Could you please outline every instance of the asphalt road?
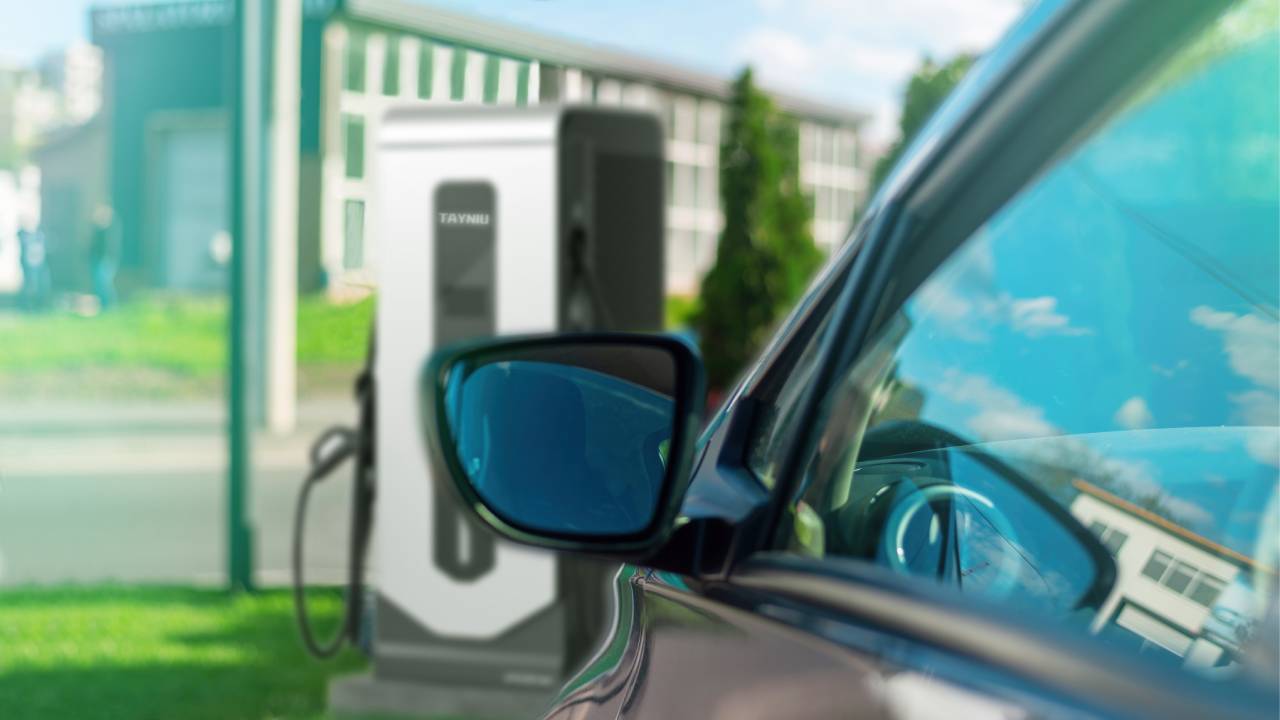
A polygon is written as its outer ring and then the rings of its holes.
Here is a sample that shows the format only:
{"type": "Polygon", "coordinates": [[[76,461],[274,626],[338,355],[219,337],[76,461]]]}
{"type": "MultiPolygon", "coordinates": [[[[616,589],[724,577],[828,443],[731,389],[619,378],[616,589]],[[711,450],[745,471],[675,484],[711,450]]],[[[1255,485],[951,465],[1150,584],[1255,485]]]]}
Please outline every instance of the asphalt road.
{"type": "MultiPolygon", "coordinates": [[[[106,582],[152,582],[219,585],[225,581],[225,529],[226,441],[221,406],[214,401],[143,405],[91,405],[71,403],[0,407],[0,585],[106,582]]],[[[306,403],[300,409],[300,428],[284,437],[258,433],[253,440],[250,496],[258,583],[268,586],[288,583],[294,508],[311,440],[332,422],[351,423],[355,408],[346,398],[306,403]]],[[[308,582],[340,582],[345,572],[350,493],[349,472],[332,479],[313,494],[309,515],[306,570],[308,582]]]]}

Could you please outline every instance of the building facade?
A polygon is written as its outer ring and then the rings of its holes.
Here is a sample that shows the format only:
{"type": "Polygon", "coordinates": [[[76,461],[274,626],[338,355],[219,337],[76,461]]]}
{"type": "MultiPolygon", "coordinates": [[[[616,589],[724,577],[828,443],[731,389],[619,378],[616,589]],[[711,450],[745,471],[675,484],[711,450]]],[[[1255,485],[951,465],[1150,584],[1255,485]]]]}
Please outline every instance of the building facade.
{"type": "Polygon", "coordinates": [[[88,43],[78,42],[64,49],[47,53],[38,61],[36,69],[41,85],[56,92],[59,119],[63,125],[78,125],[86,122],[96,115],[101,105],[102,81],[102,54],[100,49],[88,43]]]}
{"type": "MultiPolygon", "coordinates": [[[[664,120],[667,136],[667,283],[670,294],[692,294],[713,260],[720,227],[718,154],[728,79],[398,0],[305,0],[302,34],[299,193],[299,285],[304,291],[324,288],[336,296],[367,291],[377,269],[377,248],[365,232],[371,199],[372,149],[380,119],[389,106],[403,103],[523,105],[556,102],[623,106],[651,110],[664,120]]],[[[184,194],[175,178],[197,176],[211,182],[226,174],[223,54],[231,7],[223,0],[94,10],[94,40],[106,51],[107,112],[110,118],[113,201],[131,251],[125,257],[141,284],[194,289],[216,286],[220,272],[209,249],[226,222],[224,190],[184,194]]],[[[814,199],[814,237],[823,250],[840,244],[866,191],[869,164],[863,159],[858,136],[865,114],[775,93],[776,101],[800,123],[801,181],[814,199]]]]}

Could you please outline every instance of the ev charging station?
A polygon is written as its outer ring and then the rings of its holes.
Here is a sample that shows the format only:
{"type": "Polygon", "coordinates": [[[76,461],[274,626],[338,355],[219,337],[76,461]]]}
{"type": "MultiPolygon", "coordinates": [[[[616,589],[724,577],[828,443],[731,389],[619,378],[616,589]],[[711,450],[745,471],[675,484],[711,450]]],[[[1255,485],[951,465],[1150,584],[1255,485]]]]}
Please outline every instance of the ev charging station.
{"type": "Polygon", "coordinates": [[[332,693],[335,704],[371,710],[407,710],[489,714],[538,712],[571,671],[570,639],[587,620],[577,608],[600,602],[605,588],[574,581],[573,560],[498,540],[471,522],[429,460],[420,418],[419,379],[423,364],[436,347],[487,336],[590,329],[659,331],[663,322],[664,226],[663,133],[654,115],[611,108],[542,106],[533,108],[417,107],[392,110],[382,124],[373,165],[376,189],[369,234],[376,239],[378,273],[375,449],[377,486],[373,533],[376,592],[373,675],[332,693]]]}

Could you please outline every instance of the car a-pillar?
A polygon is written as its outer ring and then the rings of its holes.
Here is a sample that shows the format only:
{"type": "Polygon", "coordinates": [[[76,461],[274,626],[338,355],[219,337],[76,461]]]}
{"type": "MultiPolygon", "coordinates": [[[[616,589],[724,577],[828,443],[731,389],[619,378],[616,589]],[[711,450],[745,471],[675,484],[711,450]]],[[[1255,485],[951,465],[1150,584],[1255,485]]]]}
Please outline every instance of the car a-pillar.
{"type": "Polygon", "coordinates": [[[664,212],[662,129],[654,116],[615,108],[505,108],[417,106],[391,110],[382,123],[375,160],[371,223],[378,277],[376,454],[378,467],[372,566],[376,592],[372,674],[334,683],[329,702],[339,712],[397,712],[527,716],[546,704],[597,641],[609,612],[604,600],[609,568],[598,563],[564,558],[496,539],[461,508],[423,445],[418,389],[422,366],[435,347],[492,336],[567,330],[658,331],[663,324],[664,212]]]}

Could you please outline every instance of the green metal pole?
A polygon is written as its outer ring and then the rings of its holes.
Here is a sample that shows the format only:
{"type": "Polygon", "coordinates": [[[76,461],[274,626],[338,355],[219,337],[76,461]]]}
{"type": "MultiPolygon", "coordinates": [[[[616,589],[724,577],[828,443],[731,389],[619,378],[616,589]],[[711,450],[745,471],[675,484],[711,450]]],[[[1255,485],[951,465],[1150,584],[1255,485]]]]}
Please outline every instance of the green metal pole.
{"type": "Polygon", "coordinates": [[[245,43],[252,40],[245,37],[248,0],[234,0],[231,22],[228,32],[227,74],[230,164],[230,230],[232,246],[228,288],[230,309],[229,314],[227,405],[228,418],[227,557],[228,567],[227,578],[231,592],[252,590],[252,558],[251,535],[246,515],[250,446],[247,399],[245,391],[248,355],[246,324],[247,305],[246,290],[249,256],[244,192],[245,146],[245,43]]]}

